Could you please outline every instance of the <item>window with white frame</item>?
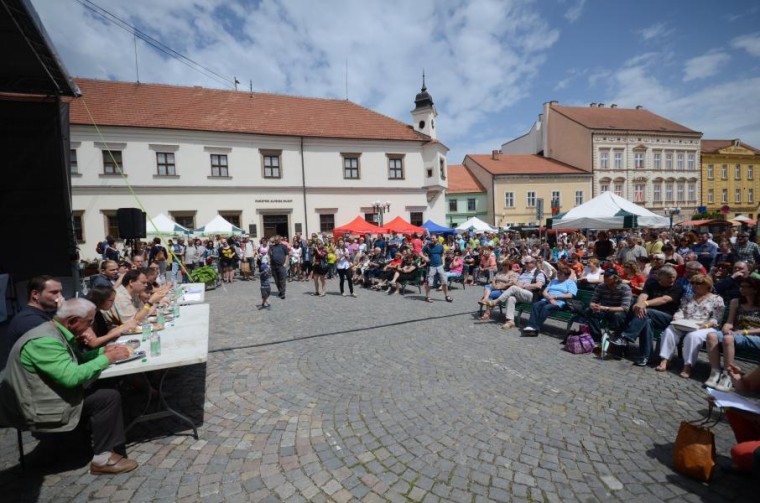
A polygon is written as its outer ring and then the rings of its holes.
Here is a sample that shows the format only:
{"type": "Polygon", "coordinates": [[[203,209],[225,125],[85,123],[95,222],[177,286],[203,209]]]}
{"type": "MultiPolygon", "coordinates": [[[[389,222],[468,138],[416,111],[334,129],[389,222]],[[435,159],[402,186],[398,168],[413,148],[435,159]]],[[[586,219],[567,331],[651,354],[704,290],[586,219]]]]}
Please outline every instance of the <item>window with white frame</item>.
{"type": "Polygon", "coordinates": [[[342,154],[343,160],[343,169],[344,179],[360,179],[360,173],[359,154],[342,154]]]}
{"type": "Polygon", "coordinates": [[[601,193],[609,191],[609,183],[605,182],[601,182],[600,185],[600,191],[601,193]]]}
{"type": "Polygon", "coordinates": [[[682,152],[678,152],[677,155],[677,168],[679,171],[684,170],[684,153],[682,152]]]}
{"type": "Polygon", "coordinates": [[[672,170],[673,168],[673,153],[669,151],[665,153],[665,169],[668,170],[672,170]]]}
{"type": "Polygon", "coordinates": [[[514,196],[514,192],[505,192],[505,207],[508,208],[513,208],[515,205],[514,196]]]}
{"type": "Polygon", "coordinates": [[[458,200],[456,199],[450,199],[449,202],[449,211],[455,213],[458,211],[458,200]]]}
{"type": "Polygon", "coordinates": [[[679,182],[676,187],[677,195],[677,201],[681,202],[685,200],[685,185],[683,182],[679,182]]]}
{"type": "Polygon", "coordinates": [[[727,203],[728,201],[728,189],[724,189],[726,188],[722,189],[721,202],[723,203],[727,203]]]}
{"type": "Polygon", "coordinates": [[[605,150],[601,151],[600,152],[600,169],[608,169],[609,167],[609,151],[605,150]]]}
{"type": "Polygon", "coordinates": [[[748,188],[747,197],[747,202],[750,203],[754,203],[754,192],[753,188],[748,188]]]}
{"type": "Polygon", "coordinates": [[[741,166],[740,164],[736,164],[735,167],[735,172],[734,174],[735,180],[741,180],[741,166]]]}
{"type": "Polygon", "coordinates": [[[740,203],[741,201],[741,190],[740,188],[736,188],[735,191],[735,201],[736,203],[740,203]]]}
{"type": "Polygon", "coordinates": [[[707,178],[710,180],[714,179],[714,167],[712,164],[708,164],[707,169],[707,178]]]}
{"type": "Polygon", "coordinates": [[[687,169],[690,170],[695,170],[696,166],[695,159],[695,154],[693,153],[689,153],[687,159],[687,169]]]}
{"type": "Polygon", "coordinates": [[[529,207],[535,207],[536,205],[536,192],[532,191],[528,191],[526,195],[527,205],[529,207]]]}
{"type": "Polygon", "coordinates": [[[754,176],[754,169],[753,165],[748,165],[747,168],[747,180],[753,180],[754,176]]]}
{"type": "Polygon", "coordinates": [[[661,164],[661,153],[660,151],[656,151],[655,153],[654,151],[654,169],[658,169],[657,170],[661,169],[662,165],[661,164]]]}
{"type": "Polygon", "coordinates": [[[262,162],[262,174],[263,178],[282,178],[282,159],[280,150],[261,150],[262,162]]]}
{"type": "Polygon", "coordinates": [[[707,194],[707,202],[710,204],[714,203],[714,189],[708,189],[707,194]]]}
{"type": "Polygon", "coordinates": [[[689,182],[688,185],[688,201],[696,201],[696,183],[694,182],[689,182]]]}
{"type": "Polygon", "coordinates": [[[673,185],[675,185],[671,182],[666,182],[665,187],[665,200],[669,202],[673,202],[673,185]]]}
{"type": "Polygon", "coordinates": [[[561,207],[561,195],[560,191],[552,191],[552,199],[550,203],[552,205],[556,204],[556,207],[559,208],[561,207]]]}
{"type": "Polygon", "coordinates": [[[175,156],[173,152],[156,152],[157,172],[157,176],[176,176],[176,171],[175,156]]]}
{"type": "Polygon", "coordinates": [[[662,200],[661,187],[661,183],[656,181],[653,185],[653,200],[656,202],[661,202],[662,200]]]}
{"type": "Polygon", "coordinates": [[[582,205],[584,202],[584,191],[582,190],[577,190],[575,193],[575,205],[578,206],[582,205]]]}
{"type": "Polygon", "coordinates": [[[645,184],[643,183],[635,183],[634,186],[634,202],[644,202],[645,184]]]}
{"type": "Polygon", "coordinates": [[[634,167],[638,169],[640,169],[644,168],[644,152],[640,151],[636,151],[634,155],[634,167]]]}
{"type": "MultiPolygon", "coordinates": [[[[72,174],[76,174],[79,173],[78,166],[77,154],[77,150],[75,149],[70,149],[70,170],[72,174]]],[[[80,222],[81,220],[81,215],[80,217],[80,222]]]]}
{"type": "Polygon", "coordinates": [[[623,189],[624,185],[623,182],[615,182],[614,185],[614,194],[620,197],[624,197],[623,194],[623,189]]]}
{"type": "Polygon", "coordinates": [[[725,180],[728,178],[728,169],[727,164],[723,164],[721,168],[721,177],[724,181],[725,180]]]}
{"type": "Polygon", "coordinates": [[[620,151],[615,151],[614,154],[614,165],[615,169],[622,169],[623,165],[622,158],[622,152],[620,151]]]}
{"type": "Polygon", "coordinates": [[[392,180],[404,180],[403,156],[392,156],[388,155],[388,178],[392,180]]]}

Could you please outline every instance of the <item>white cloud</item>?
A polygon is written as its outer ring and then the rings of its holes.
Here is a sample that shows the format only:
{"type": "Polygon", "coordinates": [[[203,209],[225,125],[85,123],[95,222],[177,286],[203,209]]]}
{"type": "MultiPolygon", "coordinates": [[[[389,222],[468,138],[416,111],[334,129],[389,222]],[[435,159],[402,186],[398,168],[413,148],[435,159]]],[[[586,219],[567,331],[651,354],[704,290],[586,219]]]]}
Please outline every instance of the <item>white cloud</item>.
{"type": "Polygon", "coordinates": [[[669,27],[668,22],[659,22],[649,26],[636,31],[639,34],[643,41],[647,41],[659,38],[663,38],[673,33],[674,29],[669,27]]]}
{"type": "Polygon", "coordinates": [[[586,0],[575,0],[573,4],[565,11],[564,16],[570,23],[573,23],[579,19],[586,4],[586,0]]]}
{"type": "Polygon", "coordinates": [[[737,49],[743,49],[752,56],[760,57],[760,32],[755,32],[757,33],[747,34],[734,38],[731,42],[731,46],[737,49]]]}
{"type": "Polygon", "coordinates": [[[727,53],[713,50],[703,55],[692,58],[686,61],[684,67],[684,74],[683,81],[687,82],[692,80],[703,79],[717,74],[724,65],[728,63],[731,58],[727,53]]]}
{"type": "MultiPolygon", "coordinates": [[[[557,42],[560,33],[547,23],[532,0],[458,0],[409,2],[402,0],[376,2],[288,0],[264,0],[252,5],[247,2],[226,0],[178,0],[157,2],[153,0],[99,0],[99,4],[171,47],[223,75],[229,88],[235,75],[241,82],[241,89],[247,89],[250,78],[255,90],[308,96],[344,98],[346,94],[346,57],[348,61],[348,99],[408,123],[415,93],[419,91],[423,66],[427,75],[427,84],[439,110],[439,136],[448,144],[466,137],[487,114],[501,111],[527,96],[549,49],[557,42]]],[[[69,70],[77,76],[135,81],[133,37],[85,10],[78,2],[32,1],[69,70]]],[[[141,81],[222,87],[220,83],[138,42],[141,81]]]]}

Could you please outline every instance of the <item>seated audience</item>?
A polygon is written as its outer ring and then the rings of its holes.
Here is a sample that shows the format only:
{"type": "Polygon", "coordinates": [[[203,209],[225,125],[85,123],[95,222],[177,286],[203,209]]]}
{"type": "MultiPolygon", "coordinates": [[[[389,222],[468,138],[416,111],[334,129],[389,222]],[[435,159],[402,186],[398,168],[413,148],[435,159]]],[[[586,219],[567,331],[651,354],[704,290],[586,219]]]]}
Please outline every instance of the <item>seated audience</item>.
{"type": "Polygon", "coordinates": [[[619,334],[625,323],[626,315],[631,303],[632,296],[630,287],[622,282],[616,269],[610,268],[604,271],[603,283],[599,284],[594,291],[589,306],[586,311],[586,317],[592,338],[599,343],[601,339],[601,329],[600,324],[601,320],[607,320],[611,331],[615,334],[619,334]]]}
{"type": "MultiPolygon", "coordinates": [[[[727,408],[725,412],[728,421],[734,433],[737,443],[731,449],[731,459],[735,468],[742,472],[752,472],[756,475],[760,474],[760,415],[750,412],[735,408],[727,408]]],[[[760,367],[746,375],[738,368],[732,365],[727,368],[727,372],[736,391],[743,394],[754,393],[760,390],[760,367]]]]}
{"type": "Polygon", "coordinates": [[[623,274],[621,274],[621,280],[630,286],[631,290],[634,295],[638,295],[641,291],[646,281],[646,274],[643,274],[639,268],[636,261],[627,261],[623,266],[623,274]]]}
{"type": "Polygon", "coordinates": [[[587,265],[582,272],[578,280],[578,286],[582,287],[595,288],[595,286],[603,282],[603,270],[601,269],[599,260],[595,258],[588,259],[587,265]]]}
{"type": "Polygon", "coordinates": [[[508,267],[508,272],[495,275],[492,281],[484,287],[484,291],[483,298],[477,302],[486,306],[480,319],[486,320],[490,319],[492,307],[486,301],[498,299],[505,290],[511,286],[517,284],[521,269],[518,263],[513,264],[509,267],[509,262],[504,264],[508,267]]]}
{"type": "Polygon", "coordinates": [[[502,301],[505,301],[507,306],[506,317],[506,321],[501,329],[509,329],[515,327],[514,319],[516,302],[521,302],[528,303],[533,301],[534,292],[539,293],[546,282],[546,275],[536,267],[536,260],[530,257],[524,259],[525,270],[519,276],[516,284],[509,287],[495,300],[486,300],[485,305],[492,308],[502,301]]]}
{"type": "Polygon", "coordinates": [[[673,322],[681,320],[688,320],[697,324],[698,328],[691,331],[677,328],[672,324],[666,328],[661,337],[660,363],[654,370],[665,371],[670,359],[674,356],[679,340],[684,339],[683,347],[684,365],[680,376],[684,378],[690,377],[693,364],[697,361],[698,353],[711,328],[718,326],[723,317],[724,309],[724,304],[721,297],[711,292],[713,284],[709,276],[698,274],[691,277],[690,281],[694,292],[692,297],[683,297],[679,308],[673,316],[673,322]]]}
{"type": "Polygon", "coordinates": [[[576,283],[569,278],[571,271],[569,267],[565,266],[560,266],[557,271],[557,278],[549,282],[548,286],[543,290],[542,294],[543,298],[539,301],[533,303],[530,317],[524,331],[525,335],[537,335],[541,330],[545,321],[553,310],[561,309],[566,305],[566,300],[574,297],[578,292],[576,283]]]}

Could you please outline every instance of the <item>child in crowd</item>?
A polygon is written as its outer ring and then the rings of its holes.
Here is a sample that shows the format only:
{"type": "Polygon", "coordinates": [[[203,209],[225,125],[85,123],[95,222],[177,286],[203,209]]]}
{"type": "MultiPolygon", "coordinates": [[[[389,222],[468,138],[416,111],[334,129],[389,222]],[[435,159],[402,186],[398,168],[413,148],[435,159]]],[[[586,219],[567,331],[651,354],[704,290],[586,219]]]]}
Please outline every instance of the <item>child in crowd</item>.
{"type": "Polygon", "coordinates": [[[270,281],[272,274],[269,266],[267,262],[262,261],[260,268],[260,289],[262,297],[262,301],[261,305],[257,306],[259,310],[264,309],[271,309],[271,305],[268,300],[271,294],[271,290],[270,281]]]}

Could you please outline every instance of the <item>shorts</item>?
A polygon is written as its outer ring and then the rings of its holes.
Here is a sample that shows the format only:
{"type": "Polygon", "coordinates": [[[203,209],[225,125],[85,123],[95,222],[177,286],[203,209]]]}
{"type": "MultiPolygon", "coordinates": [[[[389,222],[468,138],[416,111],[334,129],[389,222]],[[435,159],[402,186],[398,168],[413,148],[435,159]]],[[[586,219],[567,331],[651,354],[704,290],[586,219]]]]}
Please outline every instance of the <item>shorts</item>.
{"type": "Polygon", "coordinates": [[[433,266],[428,266],[427,277],[427,281],[428,285],[433,285],[435,277],[437,275],[442,283],[447,283],[448,281],[443,265],[435,267],[433,266]]]}
{"type": "MultiPolygon", "coordinates": [[[[736,349],[743,349],[760,350],[760,336],[756,335],[752,335],[734,334],[734,345],[736,349]]],[[[721,343],[723,339],[723,334],[719,332],[718,335],[718,339],[721,343]]]]}

